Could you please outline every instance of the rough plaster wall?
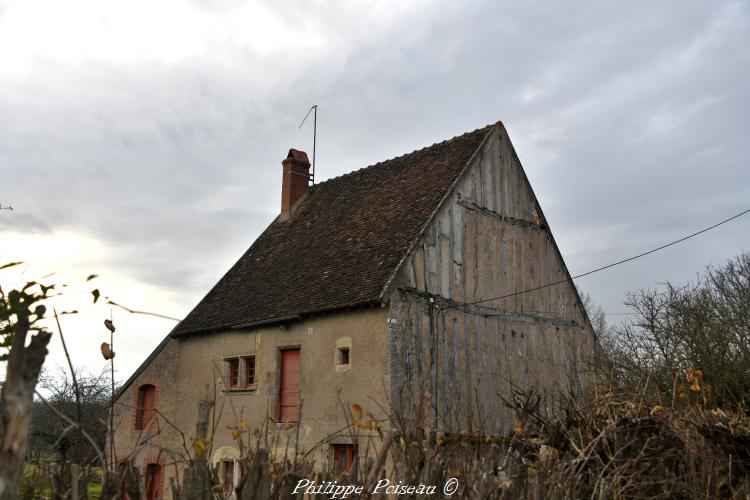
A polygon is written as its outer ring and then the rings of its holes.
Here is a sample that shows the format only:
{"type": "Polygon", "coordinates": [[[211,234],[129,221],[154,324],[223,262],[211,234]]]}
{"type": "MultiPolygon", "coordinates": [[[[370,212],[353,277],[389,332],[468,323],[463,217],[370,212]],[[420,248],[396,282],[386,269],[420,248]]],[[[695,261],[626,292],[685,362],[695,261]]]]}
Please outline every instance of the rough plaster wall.
{"type": "Polygon", "coordinates": [[[488,433],[508,433],[513,426],[513,416],[500,397],[509,399],[513,391],[530,391],[543,396],[542,411],[551,415],[565,395],[583,398],[587,388],[586,368],[593,354],[593,335],[572,286],[566,283],[500,299],[495,298],[566,279],[565,267],[554,245],[550,233],[505,131],[498,128],[492,133],[400,269],[388,292],[394,403],[410,416],[422,397],[429,404],[429,417],[437,427],[448,432],[477,431],[488,433]],[[467,307],[461,304],[487,299],[494,299],[467,307]]]}
{"type": "MultiPolygon", "coordinates": [[[[346,426],[350,404],[358,403],[381,419],[380,405],[385,408],[390,382],[386,368],[388,361],[388,332],[385,309],[370,308],[319,316],[287,324],[282,329],[277,325],[241,331],[237,330],[171,340],[119,399],[115,411],[117,456],[124,457],[135,451],[135,465],[142,467],[145,458],[161,455],[167,464],[184,462],[183,436],[173,428],[183,431],[190,451],[197,421],[198,403],[205,385],[209,385],[212,394],[216,385],[216,430],[212,449],[238,448],[229,428],[237,424],[235,418],[245,423],[250,430],[261,427],[269,416],[277,418],[279,382],[279,349],[298,346],[301,350],[300,374],[302,413],[299,429],[300,451],[307,451],[327,437],[334,443],[349,443],[352,439],[351,433],[335,434],[346,426]],[[224,357],[256,355],[257,390],[226,392],[221,390],[221,380],[214,367],[223,367],[224,357]],[[158,388],[157,407],[174,427],[158,416],[153,427],[144,433],[133,430],[133,406],[138,387],[145,383],[153,383],[158,388]],[[350,347],[350,366],[336,366],[336,348],[342,344],[350,347]]],[[[297,425],[270,423],[272,452],[282,459],[288,442],[292,449],[297,438],[297,425]]],[[[311,453],[319,468],[327,467],[331,457],[327,442],[311,453]]],[[[169,497],[168,481],[181,466],[165,468],[165,491],[169,497]]],[[[365,448],[365,431],[360,431],[361,446],[365,448]]]]}

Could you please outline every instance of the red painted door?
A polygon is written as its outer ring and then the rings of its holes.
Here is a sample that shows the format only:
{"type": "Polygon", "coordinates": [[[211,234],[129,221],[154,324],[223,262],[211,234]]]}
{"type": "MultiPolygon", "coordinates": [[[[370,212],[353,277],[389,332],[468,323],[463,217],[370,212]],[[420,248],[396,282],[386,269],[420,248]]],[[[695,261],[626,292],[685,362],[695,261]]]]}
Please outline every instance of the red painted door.
{"type": "Polygon", "coordinates": [[[298,412],[300,389],[300,349],[290,349],[281,351],[280,390],[280,421],[289,423],[298,422],[298,412]]]}

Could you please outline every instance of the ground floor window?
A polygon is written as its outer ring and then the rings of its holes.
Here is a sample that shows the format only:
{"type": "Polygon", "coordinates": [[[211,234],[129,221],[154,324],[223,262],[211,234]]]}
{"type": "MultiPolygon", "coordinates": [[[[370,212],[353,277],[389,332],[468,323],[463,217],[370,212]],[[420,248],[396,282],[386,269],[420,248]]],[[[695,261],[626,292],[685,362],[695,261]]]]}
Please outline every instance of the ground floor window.
{"type": "Polygon", "coordinates": [[[221,472],[223,477],[222,485],[223,483],[223,491],[225,496],[231,495],[234,491],[234,479],[235,475],[234,472],[235,464],[234,460],[222,460],[221,465],[221,472]]]}
{"type": "Polygon", "coordinates": [[[351,470],[353,464],[357,455],[357,445],[353,444],[333,444],[333,460],[334,470],[351,470]]]}
{"type": "Polygon", "coordinates": [[[145,477],[144,476],[146,497],[147,500],[158,500],[162,495],[163,474],[161,466],[157,463],[151,463],[146,466],[145,477]]]}

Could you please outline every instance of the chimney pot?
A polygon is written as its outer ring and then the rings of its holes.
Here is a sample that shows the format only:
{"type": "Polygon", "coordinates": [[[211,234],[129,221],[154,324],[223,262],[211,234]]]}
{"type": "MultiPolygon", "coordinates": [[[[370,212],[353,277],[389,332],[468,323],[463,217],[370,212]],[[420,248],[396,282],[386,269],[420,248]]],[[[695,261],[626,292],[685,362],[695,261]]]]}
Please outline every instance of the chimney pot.
{"type": "Polygon", "coordinates": [[[290,149],[287,156],[282,162],[283,171],[282,186],[282,192],[281,215],[288,216],[295,204],[306,192],[308,188],[310,163],[305,152],[294,149],[290,149]]]}

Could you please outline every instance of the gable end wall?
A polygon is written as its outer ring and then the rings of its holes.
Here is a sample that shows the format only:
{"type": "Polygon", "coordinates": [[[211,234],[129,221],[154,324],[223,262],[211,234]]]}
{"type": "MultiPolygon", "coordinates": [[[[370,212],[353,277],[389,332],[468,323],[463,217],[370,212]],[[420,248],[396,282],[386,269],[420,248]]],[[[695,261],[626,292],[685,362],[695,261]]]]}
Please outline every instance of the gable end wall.
{"type": "Polygon", "coordinates": [[[499,126],[492,131],[401,266],[385,295],[389,310],[392,405],[408,416],[422,397],[427,399],[433,425],[446,432],[475,431],[487,434],[506,434],[512,430],[514,417],[500,398],[511,399],[513,392],[530,390],[543,397],[541,412],[552,415],[566,396],[584,400],[588,390],[588,370],[593,355],[594,335],[574,287],[567,283],[470,306],[465,304],[510,294],[564,280],[569,276],[536,199],[504,129],[499,126]]]}

